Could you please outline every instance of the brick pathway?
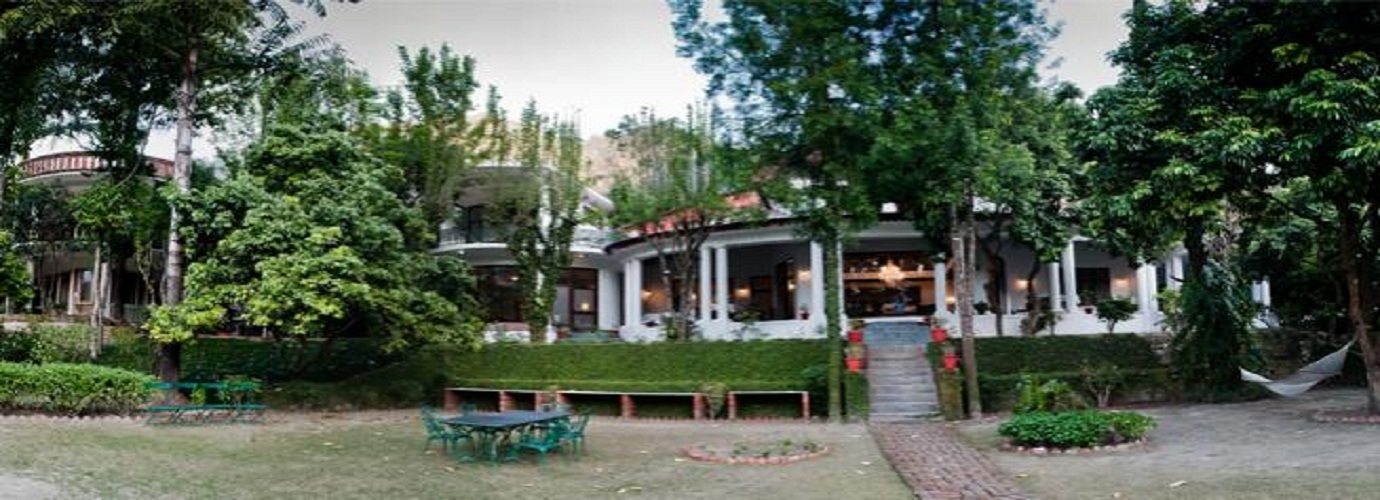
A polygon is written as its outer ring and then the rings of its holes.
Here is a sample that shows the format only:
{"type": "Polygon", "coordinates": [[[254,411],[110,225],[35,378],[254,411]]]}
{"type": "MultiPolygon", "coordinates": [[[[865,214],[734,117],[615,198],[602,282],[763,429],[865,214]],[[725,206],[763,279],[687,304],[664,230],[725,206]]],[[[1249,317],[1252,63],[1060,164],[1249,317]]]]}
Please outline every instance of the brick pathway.
{"type": "Polygon", "coordinates": [[[871,423],[869,427],[879,446],[892,465],[909,484],[918,497],[925,500],[936,499],[1030,499],[985,456],[960,442],[954,430],[942,423],[871,423]]]}

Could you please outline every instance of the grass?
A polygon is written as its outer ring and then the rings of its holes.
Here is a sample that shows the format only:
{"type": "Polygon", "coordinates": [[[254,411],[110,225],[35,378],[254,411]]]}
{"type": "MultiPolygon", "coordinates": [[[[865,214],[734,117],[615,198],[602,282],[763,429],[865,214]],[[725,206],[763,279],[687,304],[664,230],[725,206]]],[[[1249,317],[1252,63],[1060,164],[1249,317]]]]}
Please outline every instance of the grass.
{"type": "Polygon", "coordinates": [[[630,422],[596,418],[589,427],[588,454],[578,461],[554,459],[542,470],[530,457],[520,463],[498,466],[454,462],[436,451],[422,452],[424,439],[418,417],[410,411],[271,415],[269,424],[153,427],[131,422],[0,420],[0,439],[7,451],[0,455],[0,475],[21,476],[57,485],[65,496],[94,496],[102,498],[499,498],[760,498],[829,499],[843,497],[876,499],[913,498],[908,488],[887,464],[863,426],[785,423],[714,424],[687,422],[630,422]],[[683,458],[679,449],[696,444],[748,440],[808,439],[831,447],[830,455],[787,466],[734,466],[701,463],[683,458]]]}

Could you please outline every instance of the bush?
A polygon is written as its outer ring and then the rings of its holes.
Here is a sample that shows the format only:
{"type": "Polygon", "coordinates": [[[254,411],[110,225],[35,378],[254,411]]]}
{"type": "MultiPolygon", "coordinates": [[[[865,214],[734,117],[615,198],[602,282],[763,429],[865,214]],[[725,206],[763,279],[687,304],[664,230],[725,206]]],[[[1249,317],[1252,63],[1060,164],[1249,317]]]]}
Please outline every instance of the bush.
{"type": "MultiPolygon", "coordinates": [[[[999,411],[1003,409],[1014,409],[1019,401],[1019,386],[1021,381],[1028,377],[1037,377],[1041,379],[1079,380],[1083,372],[1077,370],[1071,371],[993,375],[980,371],[978,378],[980,394],[984,411],[999,411]]],[[[1173,394],[1176,390],[1168,368],[1153,368],[1151,369],[1127,369],[1119,371],[1122,381],[1117,387],[1122,399],[1137,400],[1162,400],[1173,394]]]]}
{"type": "MultiPolygon", "coordinates": [[[[852,419],[865,419],[870,413],[870,400],[868,380],[863,373],[844,372],[844,402],[846,415],[852,419]]],[[[812,403],[811,407],[827,409],[827,399],[824,404],[812,403]]]]}
{"type": "Polygon", "coordinates": [[[1108,412],[1092,410],[1088,411],[1054,412],[1035,412],[1016,415],[999,426],[998,433],[1010,439],[1014,445],[1032,447],[1071,448],[1117,444],[1142,439],[1156,424],[1150,416],[1130,412],[1108,412]]]}
{"type": "Polygon", "coordinates": [[[1019,414],[1023,413],[1080,410],[1088,408],[1086,402],[1065,382],[1055,379],[1043,381],[1037,376],[1025,375],[1017,386],[1019,398],[1013,412],[1019,414]]]}
{"type": "Polygon", "coordinates": [[[77,363],[90,361],[90,346],[96,334],[94,327],[83,325],[37,324],[30,324],[28,331],[0,331],[0,361],[24,363],[43,363],[64,362],[77,363]]]}
{"type": "MultiPolygon", "coordinates": [[[[323,382],[340,381],[362,373],[368,372],[398,361],[403,357],[401,353],[387,353],[382,348],[382,340],[373,338],[340,338],[332,340],[329,345],[329,353],[324,357],[318,358],[324,342],[315,340],[304,343],[292,341],[267,341],[255,339],[223,338],[199,338],[183,347],[183,378],[189,380],[218,380],[231,375],[240,375],[273,382],[300,380],[323,382]]],[[[106,365],[151,372],[153,368],[153,349],[147,337],[117,337],[116,344],[102,353],[99,363],[106,365]]]]}
{"type": "Polygon", "coordinates": [[[51,363],[40,365],[0,362],[0,411],[7,413],[40,413],[62,415],[128,414],[147,400],[148,391],[143,384],[154,380],[151,376],[120,369],[86,364],[51,363]]]}

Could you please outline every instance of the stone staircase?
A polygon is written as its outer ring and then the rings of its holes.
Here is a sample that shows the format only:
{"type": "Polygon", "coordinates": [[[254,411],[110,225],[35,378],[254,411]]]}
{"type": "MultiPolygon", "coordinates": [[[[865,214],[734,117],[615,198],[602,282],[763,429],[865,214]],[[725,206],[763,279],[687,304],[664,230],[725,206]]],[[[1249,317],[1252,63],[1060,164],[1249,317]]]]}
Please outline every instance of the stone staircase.
{"type": "Polygon", "coordinates": [[[866,373],[869,380],[870,391],[871,421],[901,421],[927,418],[939,413],[938,398],[930,366],[923,352],[929,337],[929,329],[914,322],[878,322],[867,324],[864,330],[864,340],[868,352],[866,373]]]}

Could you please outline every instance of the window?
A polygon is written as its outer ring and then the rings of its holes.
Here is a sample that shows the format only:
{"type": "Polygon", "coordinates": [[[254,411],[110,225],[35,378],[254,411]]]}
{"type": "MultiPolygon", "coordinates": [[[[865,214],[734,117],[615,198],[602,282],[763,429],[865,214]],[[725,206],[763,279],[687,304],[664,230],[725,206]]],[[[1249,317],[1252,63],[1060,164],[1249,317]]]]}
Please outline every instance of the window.
{"type": "MultiPolygon", "coordinates": [[[[554,325],[568,326],[577,331],[592,331],[598,328],[598,271],[593,269],[568,269],[557,279],[556,296],[551,313],[554,325]]],[[[477,299],[485,306],[487,313],[486,320],[492,322],[525,322],[522,306],[526,300],[519,283],[517,269],[511,266],[484,266],[475,268],[477,299]]]]}
{"type": "Polygon", "coordinates": [[[1076,268],[1076,278],[1077,290],[1080,304],[1089,305],[1095,305],[1097,302],[1112,297],[1111,290],[1110,268],[1076,268]]]}
{"type": "Polygon", "coordinates": [[[94,272],[91,270],[82,270],[80,274],[78,303],[91,303],[93,299],[94,283],[94,272]]]}

